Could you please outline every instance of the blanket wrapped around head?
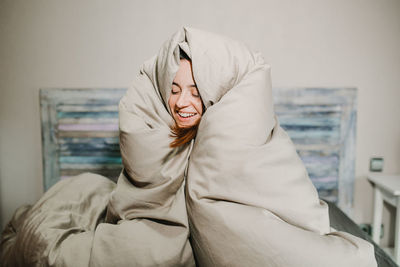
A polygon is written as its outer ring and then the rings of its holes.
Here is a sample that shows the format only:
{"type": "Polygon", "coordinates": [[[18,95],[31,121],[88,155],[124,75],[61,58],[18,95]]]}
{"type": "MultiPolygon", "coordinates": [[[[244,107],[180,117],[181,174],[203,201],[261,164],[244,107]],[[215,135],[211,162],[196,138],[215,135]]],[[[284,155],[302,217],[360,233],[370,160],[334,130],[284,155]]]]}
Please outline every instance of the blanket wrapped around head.
{"type": "MultiPolygon", "coordinates": [[[[206,109],[202,117],[194,144],[184,146],[175,152],[169,151],[174,158],[182,154],[189,157],[186,184],[186,201],[192,244],[197,263],[202,266],[376,266],[372,244],[346,233],[331,232],[327,204],[321,201],[289,137],[280,126],[274,114],[270,78],[270,69],[259,53],[253,53],[243,44],[225,37],[188,27],[184,27],[165,43],[157,56],[145,64],[141,73],[154,91],[151,100],[143,95],[144,87],[139,85],[128,102],[127,98],[121,102],[130,106],[140,118],[138,123],[128,120],[121,120],[121,130],[130,125],[135,129],[145,129],[158,137],[162,132],[165,136],[163,149],[152,151],[157,155],[165,156],[170,140],[166,136],[172,121],[168,104],[173,79],[179,67],[179,49],[183,50],[191,57],[193,76],[206,109]]],[[[158,167],[171,175],[177,173],[174,169],[179,167],[160,160],[158,167]]],[[[133,165],[137,159],[132,157],[129,150],[122,149],[123,157],[133,165]]],[[[149,150],[141,144],[132,143],[128,148],[149,150]]],[[[128,144],[129,137],[122,133],[121,146],[128,144]]],[[[135,170],[142,166],[132,166],[131,170],[133,178],[135,170]]],[[[146,153],[143,157],[152,159],[153,155],[146,153]]]]}
{"type": "Polygon", "coordinates": [[[85,174],[59,182],[48,191],[35,205],[18,210],[2,235],[0,259],[4,266],[195,266],[215,266],[376,266],[373,248],[368,242],[346,233],[331,231],[327,204],[320,200],[290,139],[280,126],[274,114],[271,90],[270,69],[259,53],[254,53],[241,43],[218,35],[184,26],[165,42],[157,55],[145,62],[136,78],[119,105],[120,146],[124,169],[116,186],[110,181],[92,174],[85,174]],[[195,140],[179,147],[170,147],[172,140],[171,131],[174,121],[168,104],[172,83],[180,63],[180,49],[191,58],[193,75],[200,95],[206,109],[201,119],[195,140]]]}
{"type": "MultiPolygon", "coordinates": [[[[190,28],[185,28],[175,35],[176,42],[187,44],[191,55],[194,78],[201,96],[207,108],[201,120],[189,161],[187,180],[186,196],[192,244],[197,262],[202,266],[376,266],[373,246],[365,241],[346,233],[331,231],[327,204],[319,199],[317,192],[312,184],[291,140],[280,126],[274,114],[269,67],[259,53],[253,53],[243,44],[225,37],[190,28]]],[[[174,38],[169,47],[173,46],[174,38]]]]}
{"type": "Polygon", "coordinates": [[[185,201],[189,220],[191,241],[197,264],[204,266],[376,266],[372,244],[346,233],[331,232],[327,204],[320,200],[290,139],[280,126],[274,114],[270,78],[270,69],[259,53],[254,53],[241,43],[218,35],[188,27],[184,27],[173,35],[162,47],[158,54],[143,65],[139,76],[120,103],[120,135],[121,149],[126,175],[121,183],[134,185],[135,190],[123,192],[117,189],[110,203],[110,210],[124,219],[141,218],[151,218],[157,222],[164,221],[178,225],[186,225],[185,201]],[[202,116],[195,141],[175,149],[168,147],[171,142],[170,129],[173,124],[172,114],[168,104],[172,83],[180,62],[180,49],[191,58],[193,75],[206,110],[202,116]],[[133,206],[126,203],[138,203],[135,211],[126,212],[133,206]],[[183,176],[187,167],[186,182],[183,176]]]}

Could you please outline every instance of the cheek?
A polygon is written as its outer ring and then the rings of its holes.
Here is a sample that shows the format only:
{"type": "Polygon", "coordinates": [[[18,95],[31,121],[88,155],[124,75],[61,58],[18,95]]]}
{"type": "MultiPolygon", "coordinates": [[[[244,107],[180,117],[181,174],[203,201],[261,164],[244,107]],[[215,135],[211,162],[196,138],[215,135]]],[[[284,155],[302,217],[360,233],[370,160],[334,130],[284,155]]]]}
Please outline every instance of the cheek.
{"type": "Polygon", "coordinates": [[[175,101],[174,100],[173,96],[171,95],[168,101],[169,109],[170,107],[171,112],[173,112],[174,108],[173,109],[175,101]]]}
{"type": "Polygon", "coordinates": [[[199,99],[198,98],[195,104],[195,107],[199,114],[202,115],[203,112],[202,107],[202,101],[199,99]]]}

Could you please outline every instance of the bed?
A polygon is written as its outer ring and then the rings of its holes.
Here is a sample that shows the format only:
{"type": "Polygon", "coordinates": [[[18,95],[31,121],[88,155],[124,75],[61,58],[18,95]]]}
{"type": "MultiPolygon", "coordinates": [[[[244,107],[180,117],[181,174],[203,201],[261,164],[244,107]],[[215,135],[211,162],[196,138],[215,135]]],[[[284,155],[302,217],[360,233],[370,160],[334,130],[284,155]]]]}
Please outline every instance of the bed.
{"type": "MultiPolygon", "coordinates": [[[[338,230],[345,231],[362,238],[373,244],[375,248],[375,255],[379,266],[397,266],[393,260],[364,232],[350,218],[353,197],[356,112],[356,102],[357,90],[353,88],[275,88],[274,92],[276,113],[284,128],[292,138],[299,154],[306,166],[311,178],[321,197],[328,202],[331,226],[338,230]],[[321,172],[321,163],[325,166],[321,172]]],[[[125,88],[107,89],[61,89],[41,89],[40,96],[43,150],[44,190],[48,189],[58,181],[83,172],[91,172],[101,174],[115,181],[122,168],[122,164],[119,152],[118,135],[118,102],[125,92],[125,88]]]]}
{"type": "Polygon", "coordinates": [[[387,253],[383,251],[383,249],[376,244],[369,235],[360,229],[357,224],[353,221],[342,211],[333,203],[328,201],[327,202],[329,206],[329,211],[331,226],[338,230],[344,231],[352,234],[356,236],[364,239],[374,245],[375,253],[375,257],[377,261],[379,267],[394,267],[398,266],[387,253]]]}

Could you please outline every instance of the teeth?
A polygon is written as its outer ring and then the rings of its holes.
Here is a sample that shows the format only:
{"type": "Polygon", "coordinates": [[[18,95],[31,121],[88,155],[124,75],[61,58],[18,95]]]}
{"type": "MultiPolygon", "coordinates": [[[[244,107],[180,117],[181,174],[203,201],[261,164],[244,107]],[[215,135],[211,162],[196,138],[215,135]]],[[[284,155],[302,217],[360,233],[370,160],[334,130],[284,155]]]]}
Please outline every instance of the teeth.
{"type": "Polygon", "coordinates": [[[190,117],[196,114],[194,113],[184,113],[178,112],[179,115],[186,118],[186,117],[190,117]]]}

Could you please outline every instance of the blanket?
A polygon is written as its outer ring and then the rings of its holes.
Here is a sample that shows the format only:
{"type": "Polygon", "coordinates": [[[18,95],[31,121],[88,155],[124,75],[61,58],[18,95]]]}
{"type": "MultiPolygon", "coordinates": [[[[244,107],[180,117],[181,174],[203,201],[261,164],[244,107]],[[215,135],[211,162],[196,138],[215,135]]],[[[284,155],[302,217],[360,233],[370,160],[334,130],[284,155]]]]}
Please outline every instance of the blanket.
{"type": "Polygon", "coordinates": [[[331,231],[327,204],[320,200],[292,143],[274,115],[271,89],[270,68],[259,53],[253,53],[243,44],[225,37],[193,29],[184,29],[180,34],[180,42],[185,42],[189,47],[193,68],[193,74],[203,100],[208,108],[201,120],[188,167],[187,188],[187,205],[194,252],[199,265],[204,266],[376,266],[372,244],[346,233],[331,231]]]}
{"type": "Polygon", "coordinates": [[[120,148],[124,167],[116,185],[94,174],[86,174],[60,182],[54,186],[33,206],[19,209],[3,233],[1,241],[1,262],[8,266],[28,265],[44,266],[201,266],[376,266],[372,244],[344,232],[333,231],[329,225],[328,205],[320,200],[292,143],[274,115],[271,91],[270,68],[259,53],[253,52],[243,44],[229,38],[189,27],[183,27],[164,43],[158,54],[144,63],[139,73],[119,105],[120,148]],[[179,148],[171,148],[170,128],[174,122],[168,104],[172,82],[179,67],[181,49],[191,58],[194,78],[205,107],[195,140],[179,148]]]}

